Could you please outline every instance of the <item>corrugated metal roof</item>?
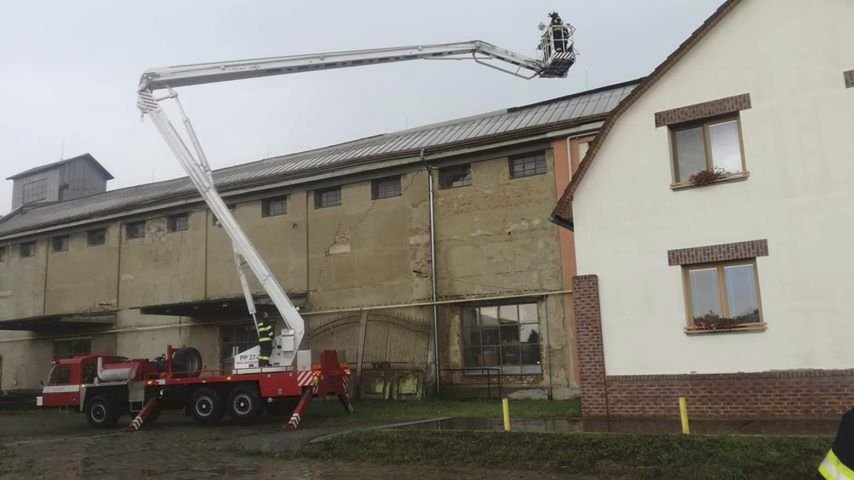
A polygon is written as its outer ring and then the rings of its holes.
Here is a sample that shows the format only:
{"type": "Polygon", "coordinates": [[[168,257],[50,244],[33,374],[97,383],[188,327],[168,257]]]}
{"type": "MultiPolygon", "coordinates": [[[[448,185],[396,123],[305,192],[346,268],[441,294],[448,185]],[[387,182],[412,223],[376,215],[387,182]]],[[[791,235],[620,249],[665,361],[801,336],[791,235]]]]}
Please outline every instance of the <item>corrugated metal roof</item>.
{"type": "MultiPolygon", "coordinates": [[[[329,169],[353,163],[377,161],[410,155],[423,149],[433,151],[478,141],[487,141],[496,136],[519,134],[538,128],[606,115],[636,87],[640,79],[533,104],[366,138],[299,153],[270,158],[218,170],[213,173],[218,188],[263,182],[269,179],[301,175],[312,171],[329,169]]],[[[15,212],[0,220],[0,236],[67,222],[95,218],[108,212],[155,203],[172,197],[189,195],[195,190],[186,177],[110,191],[100,194],[15,212]]]]}

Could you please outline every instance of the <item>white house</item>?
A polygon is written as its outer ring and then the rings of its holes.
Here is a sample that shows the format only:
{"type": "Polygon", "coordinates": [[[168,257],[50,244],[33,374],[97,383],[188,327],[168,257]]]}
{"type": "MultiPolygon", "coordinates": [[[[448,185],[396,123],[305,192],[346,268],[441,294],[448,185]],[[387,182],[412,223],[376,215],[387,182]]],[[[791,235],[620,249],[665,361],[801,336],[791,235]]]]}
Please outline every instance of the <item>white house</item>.
{"type": "Polygon", "coordinates": [[[678,396],[688,396],[689,409],[699,416],[835,416],[854,404],[854,110],[854,0],[728,0],[614,110],[573,177],[553,215],[553,221],[574,230],[577,267],[574,295],[580,362],[584,415],[678,415],[678,396]]]}

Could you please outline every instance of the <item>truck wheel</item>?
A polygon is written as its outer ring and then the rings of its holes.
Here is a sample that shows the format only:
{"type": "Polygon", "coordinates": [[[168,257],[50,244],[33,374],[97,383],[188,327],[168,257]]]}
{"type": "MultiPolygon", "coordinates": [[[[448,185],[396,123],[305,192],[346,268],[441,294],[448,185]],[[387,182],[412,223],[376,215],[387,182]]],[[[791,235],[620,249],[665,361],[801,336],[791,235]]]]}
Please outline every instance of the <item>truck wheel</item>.
{"type": "Polygon", "coordinates": [[[239,386],[234,389],[229,396],[228,407],[230,417],[236,422],[245,424],[253,422],[263,411],[263,405],[259,394],[256,388],[249,386],[239,386]]]}
{"type": "Polygon", "coordinates": [[[104,429],[113,427],[117,424],[120,414],[118,410],[108,397],[102,396],[97,396],[88,402],[85,411],[88,423],[94,428],[104,429]]]}
{"type": "Polygon", "coordinates": [[[193,393],[190,402],[189,409],[195,421],[205,424],[214,424],[220,420],[225,412],[225,406],[220,395],[215,390],[208,388],[200,388],[193,393]]]}

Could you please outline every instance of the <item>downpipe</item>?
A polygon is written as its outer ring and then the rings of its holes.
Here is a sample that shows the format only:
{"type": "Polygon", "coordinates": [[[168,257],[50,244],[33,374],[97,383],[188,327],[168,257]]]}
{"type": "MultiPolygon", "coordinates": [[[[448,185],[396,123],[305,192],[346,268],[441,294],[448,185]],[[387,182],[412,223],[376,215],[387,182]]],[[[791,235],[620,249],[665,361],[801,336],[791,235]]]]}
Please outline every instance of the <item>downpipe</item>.
{"type": "Polygon", "coordinates": [[[440,393],[440,374],[439,350],[438,343],[439,339],[438,324],[437,290],[436,265],[435,230],[434,194],[432,166],[428,164],[424,156],[425,149],[423,147],[420,152],[420,160],[424,164],[427,174],[429,213],[430,247],[431,255],[431,272],[432,294],[432,318],[434,342],[433,341],[434,353],[434,386],[437,398],[440,393]]]}

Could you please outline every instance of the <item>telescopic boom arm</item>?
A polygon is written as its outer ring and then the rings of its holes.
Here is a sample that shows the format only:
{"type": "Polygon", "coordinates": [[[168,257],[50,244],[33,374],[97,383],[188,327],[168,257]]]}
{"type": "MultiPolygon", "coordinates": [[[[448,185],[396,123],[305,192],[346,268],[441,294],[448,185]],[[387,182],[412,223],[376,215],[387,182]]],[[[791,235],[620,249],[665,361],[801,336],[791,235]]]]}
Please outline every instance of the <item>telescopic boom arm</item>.
{"type": "Polygon", "coordinates": [[[244,293],[250,313],[255,319],[255,307],[244,273],[245,268],[250,269],[277,308],[288,328],[282,334],[283,365],[291,366],[305,332],[304,321],[267,265],[237,222],[216,190],[208,162],[190,122],[180,105],[177,94],[172,89],[178,87],[323,70],[423,59],[470,59],[500,71],[525,78],[563,78],[574,63],[576,53],[571,39],[574,28],[565,24],[553,12],[551,25],[541,25],[542,34],[539,48],[543,53],[543,58],[538,60],[480,41],[335,52],[196,64],[149,69],[142,74],[138,89],[138,106],[144,115],[148,115],[231,240],[244,293]],[[165,99],[174,99],[178,106],[187,135],[192,146],[192,151],[159,105],[165,99]],[[484,60],[496,60],[514,66],[515,70],[498,67],[484,60]],[[166,89],[168,94],[159,98],[154,96],[153,91],[166,89]],[[521,69],[530,72],[529,76],[520,75],[521,69]]]}

